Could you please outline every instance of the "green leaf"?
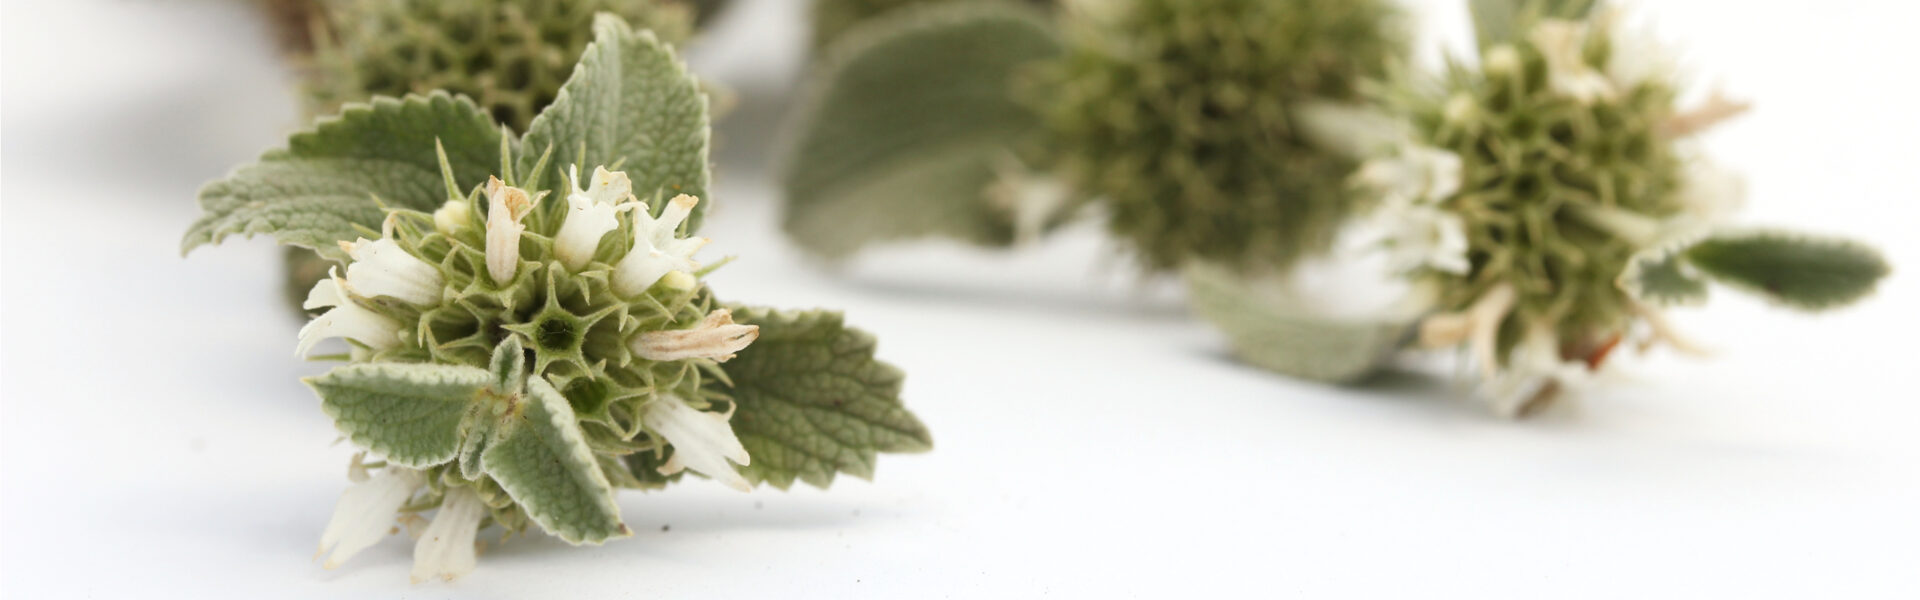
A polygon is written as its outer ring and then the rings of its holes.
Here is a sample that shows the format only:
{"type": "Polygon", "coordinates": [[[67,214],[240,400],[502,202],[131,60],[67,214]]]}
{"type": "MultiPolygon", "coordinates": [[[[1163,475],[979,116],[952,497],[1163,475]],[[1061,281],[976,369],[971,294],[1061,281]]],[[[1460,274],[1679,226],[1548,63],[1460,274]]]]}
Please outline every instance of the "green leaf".
{"type": "Polygon", "coordinates": [[[482,453],[482,467],[534,521],[547,531],[573,544],[602,542],[612,537],[624,537],[632,533],[621,521],[613,489],[589,447],[567,400],[542,377],[531,377],[523,397],[497,429],[496,437],[482,453]]]}
{"type": "Polygon", "coordinates": [[[1191,263],[1184,270],[1191,303],[1196,313],[1226,334],[1237,356],[1248,364],[1292,376],[1319,381],[1342,383],[1357,381],[1378,370],[1407,339],[1415,320],[1384,317],[1372,320],[1327,318],[1295,303],[1259,294],[1230,270],[1216,266],[1191,263]]]}
{"type": "Polygon", "coordinates": [[[1060,54],[1062,45],[1043,13],[1003,2],[962,2],[903,7],[871,20],[834,44],[798,107],[789,143],[783,149],[782,185],[787,201],[783,228],[802,247],[827,258],[841,258],[872,242],[942,235],[984,245],[1005,246],[1015,239],[1010,209],[988,202],[988,190],[1015,155],[1015,149],[1039,133],[1039,116],[1013,98],[1011,80],[1022,66],[1060,54]]]}
{"type": "Polygon", "coordinates": [[[386,215],[373,198],[391,207],[433,211],[445,201],[447,195],[435,147],[436,138],[444,144],[457,181],[470,188],[481,183],[497,165],[501,134],[487,115],[466,99],[436,92],[428,95],[410,95],[403,99],[375,98],[368,104],[349,104],[339,115],[318,120],[311,129],[291,135],[287,147],[266,152],[254,163],[204,187],[198,196],[203,215],[187,232],[181,244],[183,253],[205,244],[217,244],[229,235],[273,234],[281,243],[311,248],[330,258],[345,259],[336,242],[356,238],[355,225],[378,230],[386,215]]]}
{"type": "Polygon", "coordinates": [[[532,172],[540,154],[550,147],[554,154],[540,180],[556,186],[568,165],[578,165],[584,175],[597,166],[613,167],[616,162],[631,177],[634,193],[647,201],[657,215],[666,205],[649,197],[657,191],[661,199],[684,193],[701,199],[689,220],[688,231],[696,231],[713,199],[709,197],[709,121],[707,96],[668,44],[659,41],[651,31],[636,32],[616,16],[601,13],[594,22],[595,41],[586,48],[576,69],[553,101],[528,127],[518,168],[524,181],[537,176],[532,172]]]}
{"type": "Polygon", "coordinates": [[[462,421],[493,378],[486,370],[472,367],[420,364],[365,363],[338,367],[325,374],[304,380],[321,399],[324,412],[335,420],[336,427],[354,443],[386,457],[391,462],[410,468],[426,468],[452,460],[461,449],[462,421]]]}
{"type": "Polygon", "coordinates": [[[931,449],[931,436],[923,424],[904,408],[899,398],[903,375],[899,369],[874,359],[875,341],[870,334],[844,326],[840,313],[823,311],[798,312],[740,307],[732,309],[737,322],[760,326],[760,338],[724,366],[734,383],[732,394],[737,408],[730,423],[751,457],[751,465],[739,468],[748,481],[769,483],[785,490],[797,479],[818,487],[828,487],[838,472],[870,480],[878,452],[922,452],[931,449]]]}
{"type": "Polygon", "coordinates": [[[1482,48],[1511,42],[1524,35],[1524,31],[1543,18],[1550,18],[1570,20],[1584,20],[1600,4],[1599,0],[1468,0],[1479,44],[1482,48]]]}
{"type": "Polygon", "coordinates": [[[1699,278],[1693,268],[1687,264],[1682,255],[1684,248],[1664,247],[1643,251],[1631,257],[1616,284],[1630,296],[1653,306],[1699,305],[1704,303],[1708,294],[1707,282],[1699,278]]]}
{"type": "Polygon", "coordinates": [[[1688,262],[1700,271],[1720,282],[1757,293],[1786,306],[1811,311],[1840,307],[1870,295],[1878,281],[1890,273],[1890,267],[1877,250],[1848,240],[1815,237],[1779,231],[1749,231],[1716,235],[1683,251],[1688,262]]]}

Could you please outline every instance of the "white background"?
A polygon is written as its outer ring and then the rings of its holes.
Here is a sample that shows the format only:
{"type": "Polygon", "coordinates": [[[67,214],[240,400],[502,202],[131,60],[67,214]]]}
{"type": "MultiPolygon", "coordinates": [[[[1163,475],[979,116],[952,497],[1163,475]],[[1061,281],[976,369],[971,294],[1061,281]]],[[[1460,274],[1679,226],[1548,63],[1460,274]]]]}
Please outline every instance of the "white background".
{"type": "MultiPolygon", "coordinates": [[[[724,129],[710,257],[741,255],[711,280],[729,298],[795,307],[836,306],[881,338],[880,355],[908,370],[907,401],[936,433],[935,453],[882,458],[876,482],[843,479],[832,489],[736,493],[706,481],[620,499],[634,538],[587,549],[536,536],[487,551],[474,574],[453,584],[407,585],[411,545],[394,537],[332,572],[309,560],[351,456],[297,377],[325,369],[291,357],[297,325],[278,296],[278,253],[263,239],[177,256],[198,186],[281,141],[298,122],[291,84],[252,17],[228,2],[6,2],[4,14],[4,240],[0,304],[0,595],[11,597],[879,597],[1176,596],[1920,597],[1920,359],[1913,269],[1920,268],[1920,124],[1914,79],[1920,13],[1907,2],[1660,1],[1637,11],[1682,47],[1696,78],[1758,102],[1758,110],[1708,138],[1713,155],[1750,175],[1749,221],[1852,234],[1881,245],[1900,269],[1875,299],[1844,313],[1805,319],[1726,293],[1679,323],[1721,351],[1704,363],[1660,353],[1630,362],[1575,410],[1520,424],[1494,419],[1466,400],[1442,368],[1342,390],[1293,381],[1233,364],[1219,336],[1186,315],[1171,285],[1138,285],[1091,227],[1017,253],[995,254],[936,244],[897,248],[836,270],[809,264],[781,239],[763,166],[771,118],[799,60],[798,2],[763,0],[731,15],[694,55],[696,69],[739,88],[747,103],[724,129]]],[[[1464,2],[1423,5],[1429,44],[1465,45],[1464,2]]]]}

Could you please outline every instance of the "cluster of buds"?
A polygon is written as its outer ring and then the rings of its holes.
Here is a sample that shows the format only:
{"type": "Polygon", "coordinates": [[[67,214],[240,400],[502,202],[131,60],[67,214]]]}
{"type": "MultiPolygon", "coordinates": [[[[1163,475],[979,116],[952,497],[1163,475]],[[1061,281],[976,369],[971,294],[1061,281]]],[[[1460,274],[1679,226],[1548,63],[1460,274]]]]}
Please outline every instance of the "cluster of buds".
{"type": "MultiPolygon", "coordinates": [[[[750,483],[735,470],[750,458],[701,378],[756,340],[758,327],[736,324],[699,284],[700,266],[692,257],[709,240],[682,236],[682,226],[698,200],[683,194],[653,207],[634,196],[626,173],[597,168],[586,186],[574,176],[562,210],[544,209],[543,198],[495,177],[466,197],[453,198],[433,214],[404,210],[391,211],[378,239],[340,244],[352,262],[312,287],[305,307],[324,310],[301,330],[297,353],[306,356],[325,338],[346,339],[354,363],[422,363],[486,367],[505,360],[565,394],[582,424],[581,430],[612,481],[642,484],[636,473],[670,477],[686,469],[744,491],[750,483]]],[[[365,465],[356,457],[352,474],[356,484],[343,495],[320,544],[332,568],[382,537],[395,521],[419,521],[415,513],[436,506],[440,510],[418,535],[414,579],[459,576],[474,567],[476,532],[489,522],[518,531],[529,519],[497,482],[451,463],[418,470],[393,464],[365,465]]]]}

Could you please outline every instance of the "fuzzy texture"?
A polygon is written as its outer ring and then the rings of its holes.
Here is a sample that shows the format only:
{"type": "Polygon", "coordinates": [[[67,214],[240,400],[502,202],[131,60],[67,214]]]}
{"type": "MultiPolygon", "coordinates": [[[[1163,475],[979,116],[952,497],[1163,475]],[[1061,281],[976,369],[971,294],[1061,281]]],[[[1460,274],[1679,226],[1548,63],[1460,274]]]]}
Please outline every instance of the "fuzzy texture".
{"type": "MultiPolygon", "coordinates": [[[[1623,331],[1635,315],[1628,297],[1615,283],[1630,260],[1650,240],[1631,239],[1588,218],[1594,210],[1619,211],[1662,223],[1682,211],[1683,164],[1674,140],[1660,131],[1675,113],[1675,86],[1668,78],[1649,78],[1633,83],[1594,79],[1607,87],[1602,95],[1563,83],[1565,70],[1552,68],[1554,36],[1533,35],[1483,51],[1480,70],[1454,64],[1442,87],[1401,98],[1422,143],[1456,153],[1462,160],[1462,190],[1441,201],[1441,206],[1465,220],[1471,269],[1448,279],[1442,302],[1444,310],[1463,310],[1496,286],[1511,286],[1517,295],[1510,317],[1500,331],[1499,357],[1522,338],[1521,324],[1549,324],[1568,347],[1592,347],[1623,331]]],[[[1604,71],[1614,51],[1601,27],[1577,40],[1579,56],[1592,71],[1604,71]]]]}
{"type": "Polygon", "coordinates": [[[691,33],[693,13],[686,5],[660,0],[334,0],[322,2],[324,34],[317,39],[306,86],[317,114],[333,113],[344,103],[362,101],[376,95],[395,96],[441,89],[471,97],[499,121],[518,131],[526,131],[530,120],[554,99],[592,35],[590,25],[595,13],[611,13],[640,28],[651,29],[664,41],[677,44],[691,33]]]}
{"type": "Polygon", "coordinates": [[[1396,9],[1381,0],[1132,0],[1081,13],[1069,26],[1067,54],[1041,69],[1026,96],[1045,116],[1059,169],[1084,197],[1105,203],[1113,232],[1130,243],[1148,270],[1168,270],[1194,258],[1238,267],[1281,266],[1329,245],[1347,204],[1344,183],[1354,162],[1310,144],[1291,110],[1304,101],[1353,99],[1360,80],[1381,75],[1386,65],[1404,53],[1396,9]]]}

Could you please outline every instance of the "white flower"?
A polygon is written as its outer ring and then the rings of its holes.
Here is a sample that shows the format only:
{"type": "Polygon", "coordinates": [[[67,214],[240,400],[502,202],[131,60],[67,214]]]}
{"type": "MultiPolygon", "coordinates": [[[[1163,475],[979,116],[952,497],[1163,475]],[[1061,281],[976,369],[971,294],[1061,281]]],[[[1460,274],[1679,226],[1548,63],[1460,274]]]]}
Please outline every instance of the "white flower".
{"type": "Polygon", "coordinates": [[[1482,397],[1496,413],[1509,418],[1524,416],[1544,407],[1559,395],[1573,391],[1588,380],[1588,370],[1583,362],[1562,360],[1557,336],[1550,325],[1536,324],[1529,327],[1523,339],[1514,349],[1505,369],[1483,382],[1482,397]]]}
{"type": "Polygon", "coordinates": [[[1388,258],[1388,267],[1397,273],[1407,273],[1426,268],[1448,273],[1464,275],[1472,269],[1468,257],[1469,245],[1463,220],[1459,216],[1432,206],[1418,205],[1398,205],[1380,209],[1370,221],[1377,227],[1375,245],[1385,248],[1388,258]]]}
{"type": "Polygon", "coordinates": [[[759,332],[758,325],[740,325],[733,323],[729,309],[720,309],[712,312],[700,323],[690,329],[646,332],[635,337],[630,344],[634,352],[644,359],[656,361],[672,361],[693,358],[709,358],[724,362],[756,340],[759,332]]]}
{"type": "Polygon", "coordinates": [[[1498,331],[1518,298],[1512,284],[1502,283],[1491,288],[1461,312],[1433,315],[1422,321],[1419,336],[1420,345],[1429,348],[1451,347],[1466,341],[1484,379],[1491,379],[1498,373],[1497,353],[1498,331]]]}
{"type": "Polygon", "coordinates": [[[379,474],[351,486],[340,496],[333,515],[323,533],[316,556],[330,553],[323,566],[328,569],[333,569],[390,533],[394,525],[397,512],[426,480],[420,472],[405,468],[389,467],[379,474]]]}
{"type": "Polygon", "coordinates": [[[436,230],[444,235],[453,236],[459,231],[469,226],[471,217],[471,210],[468,200],[450,200],[432,214],[436,230]]]}
{"type": "Polygon", "coordinates": [[[579,270],[591,260],[605,234],[618,228],[617,207],[631,198],[631,181],[624,172],[611,172],[602,167],[596,168],[591,186],[584,189],[580,187],[577,166],[570,168],[570,177],[574,182],[574,190],[566,197],[569,209],[562,225],[555,238],[555,252],[568,269],[579,270]]]}
{"type": "Polygon", "coordinates": [[[1363,159],[1410,144],[1414,136],[1405,121],[1377,108],[1327,101],[1307,101],[1295,108],[1293,114],[1303,136],[1316,145],[1348,157],[1363,159]]]}
{"type": "Polygon", "coordinates": [[[1624,12],[1613,8],[1599,20],[1609,32],[1610,53],[1606,67],[1608,77],[1623,90],[1630,90],[1644,83],[1672,77],[1677,70],[1677,65],[1673,58],[1673,52],[1644,26],[1623,24],[1624,12]]]}
{"type": "Polygon", "coordinates": [[[475,541],[481,522],[490,512],[476,493],[465,487],[453,487],[446,492],[439,510],[417,542],[414,554],[414,563],[410,577],[414,584],[436,577],[451,580],[471,572],[475,567],[477,556],[475,541]]]}
{"type": "Polygon", "coordinates": [[[634,244],[628,253],[616,266],[612,281],[615,291],[624,296],[636,296],[643,293],[662,277],[673,270],[691,271],[699,268],[691,256],[710,241],[705,238],[677,238],[679,226],[690,214],[698,199],[684,194],[674,197],[658,218],[652,217],[644,204],[631,204],[634,217],[634,244]]]}
{"type": "Polygon", "coordinates": [[[504,285],[512,280],[517,271],[520,253],[520,238],[526,227],[521,222],[532,210],[534,202],[526,191],[507,185],[499,179],[490,177],[486,188],[489,199],[489,210],[486,228],[485,253],[489,273],[495,283],[504,285]]]}
{"type": "Polygon", "coordinates": [[[306,356],[313,346],[323,339],[334,337],[350,339],[376,350],[388,349],[398,345],[400,341],[398,334],[401,324],[397,321],[359,305],[344,293],[344,289],[350,289],[336,275],[331,278],[320,280],[311,290],[302,307],[309,310],[324,307],[333,307],[326,312],[316,317],[300,330],[296,356],[306,356]]]}
{"type": "Polygon", "coordinates": [[[1427,146],[1409,144],[1401,147],[1397,155],[1370,160],[1363,164],[1354,176],[1356,184],[1373,190],[1386,205],[1438,202],[1458,193],[1464,181],[1463,162],[1460,156],[1450,151],[1427,146]]]}
{"type": "Polygon", "coordinates": [[[1584,56],[1588,29],[1585,25],[1569,21],[1549,19],[1539,22],[1528,38],[1542,54],[1547,64],[1549,87],[1557,93],[1587,105],[1597,100],[1609,100],[1617,97],[1613,83],[1587,63],[1584,56]]]}
{"type": "Polygon", "coordinates": [[[1716,225],[1726,222],[1744,205],[1746,194],[1745,180],[1740,174],[1703,158],[1695,158],[1689,162],[1677,195],[1685,215],[1706,225],[1716,225]]]}
{"type": "Polygon", "coordinates": [[[735,435],[728,422],[731,415],[702,411],[694,408],[675,396],[669,394],[659,396],[643,408],[643,423],[651,430],[664,438],[673,447],[673,454],[658,470],[663,476],[689,469],[741,491],[749,491],[752,487],[727,461],[743,465],[750,464],[750,457],[735,435]]]}
{"type": "Polygon", "coordinates": [[[361,238],[354,242],[341,242],[340,246],[354,260],[347,268],[346,279],[355,293],[368,297],[387,296],[417,305],[433,305],[440,301],[444,282],[441,275],[435,266],[408,253],[389,237],[374,241],[361,238]]]}

